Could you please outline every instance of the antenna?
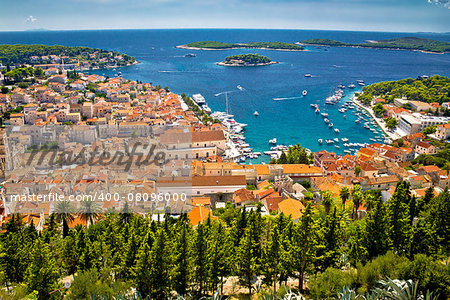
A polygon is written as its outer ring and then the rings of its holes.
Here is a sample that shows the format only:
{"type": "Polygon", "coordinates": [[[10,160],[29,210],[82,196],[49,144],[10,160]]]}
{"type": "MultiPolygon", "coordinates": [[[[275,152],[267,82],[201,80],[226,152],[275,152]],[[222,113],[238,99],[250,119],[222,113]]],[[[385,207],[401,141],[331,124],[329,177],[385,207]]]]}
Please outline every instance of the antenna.
{"type": "Polygon", "coordinates": [[[227,94],[228,92],[227,91],[225,92],[226,98],[226,113],[229,114],[229,107],[227,94]]]}

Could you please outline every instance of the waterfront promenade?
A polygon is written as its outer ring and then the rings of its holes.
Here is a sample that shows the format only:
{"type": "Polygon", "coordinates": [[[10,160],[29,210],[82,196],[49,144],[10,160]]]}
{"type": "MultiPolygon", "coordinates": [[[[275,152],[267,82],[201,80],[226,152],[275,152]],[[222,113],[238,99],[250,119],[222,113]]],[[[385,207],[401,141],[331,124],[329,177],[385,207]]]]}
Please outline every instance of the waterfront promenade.
{"type": "Polygon", "coordinates": [[[363,104],[359,101],[357,100],[355,96],[354,95],[351,99],[354,104],[368,112],[378,125],[389,138],[393,140],[396,140],[402,137],[398,134],[398,133],[390,131],[386,126],[384,121],[382,118],[378,118],[374,113],[371,107],[369,107],[363,104]]]}

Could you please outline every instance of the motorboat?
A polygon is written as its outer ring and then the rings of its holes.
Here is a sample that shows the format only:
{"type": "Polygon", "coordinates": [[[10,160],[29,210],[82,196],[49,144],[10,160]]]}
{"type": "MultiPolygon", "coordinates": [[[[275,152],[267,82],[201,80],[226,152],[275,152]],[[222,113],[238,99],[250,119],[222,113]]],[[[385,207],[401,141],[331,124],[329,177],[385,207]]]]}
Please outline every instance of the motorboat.
{"type": "Polygon", "coordinates": [[[305,74],[304,77],[312,77],[312,75],[308,73],[309,74],[305,74]]]}
{"type": "Polygon", "coordinates": [[[276,144],[277,143],[277,139],[276,138],[272,138],[274,139],[269,140],[269,144],[276,144]]]}
{"type": "Polygon", "coordinates": [[[351,84],[347,86],[349,87],[347,88],[353,89],[357,86],[353,84],[351,84]]]}
{"type": "Polygon", "coordinates": [[[322,139],[318,139],[318,143],[321,144],[323,143],[323,140],[322,139]]]}
{"type": "Polygon", "coordinates": [[[337,133],[339,133],[341,131],[337,128],[336,128],[333,130],[337,133]]]}
{"type": "Polygon", "coordinates": [[[329,125],[329,128],[332,128],[334,126],[333,123],[329,123],[328,127],[329,125]]]}
{"type": "Polygon", "coordinates": [[[307,94],[307,90],[303,90],[302,93],[303,96],[306,96],[307,94]]]}
{"type": "Polygon", "coordinates": [[[259,114],[256,110],[253,115],[256,116],[260,115],[259,114]]]}

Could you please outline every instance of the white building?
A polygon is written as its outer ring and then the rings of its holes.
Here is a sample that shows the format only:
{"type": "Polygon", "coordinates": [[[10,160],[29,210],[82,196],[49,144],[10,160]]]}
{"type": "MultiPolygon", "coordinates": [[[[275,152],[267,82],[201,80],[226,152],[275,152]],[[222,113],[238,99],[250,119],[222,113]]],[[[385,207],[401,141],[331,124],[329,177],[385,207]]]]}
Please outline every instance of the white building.
{"type": "Polygon", "coordinates": [[[446,117],[428,116],[422,115],[418,113],[414,113],[412,114],[401,114],[399,117],[398,129],[398,133],[403,136],[420,132],[427,127],[431,126],[436,125],[444,124],[450,121],[450,118],[446,117]]]}

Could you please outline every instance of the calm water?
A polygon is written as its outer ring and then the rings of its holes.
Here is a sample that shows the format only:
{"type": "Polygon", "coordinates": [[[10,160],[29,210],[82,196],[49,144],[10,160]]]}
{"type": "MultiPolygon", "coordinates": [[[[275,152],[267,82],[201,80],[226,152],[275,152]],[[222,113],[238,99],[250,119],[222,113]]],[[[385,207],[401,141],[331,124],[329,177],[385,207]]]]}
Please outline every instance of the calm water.
{"type": "MultiPolygon", "coordinates": [[[[368,84],[382,81],[437,74],[450,76],[450,55],[428,54],[406,51],[347,48],[322,48],[308,47],[308,51],[300,52],[253,50],[193,51],[173,48],[174,46],[200,40],[215,40],[229,42],[273,41],[294,42],[310,38],[330,38],[346,42],[362,42],[369,39],[377,40],[411,35],[439,40],[450,41],[450,34],[419,34],[364,32],[311,31],[289,30],[231,30],[119,30],[97,31],[0,32],[0,43],[49,44],[96,47],[124,52],[137,58],[142,64],[121,69],[124,78],[168,86],[176,93],[200,93],[204,95],[209,106],[214,110],[225,110],[225,95],[214,97],[218,92],[228,91],[230,109],[237,121],[248,124],[246,132],[247,141],[255,151],[269,150],[268,140],[276,136],[279,143],[288,145],[298,143],[314,151],[322,149],[343,153],[344,147],[336,148],[332,145],[319,145],[317,139],[339,138],[346,137],[352,142],[371,142],[374,134],[355,122],[356,116],[348,111],[346,120],[338,110],[339,106],[325,106],[324,100],[339,83],[347,85],[361,78],[368,84]],[[258,53],[269,57],[281,64],[262,67],[247,68],[218,66],[214,64],[229,55],[242,53],[258,53]],[[318,103],[322,112],[328,112],[330,121],[341,131],[338,135],[330,129],[310,107],[310,103],[318,103]],[[192,52],[198,55],[194,58],[186,58],[182,55],[192,52]],[[298,98],[274,102],[272,98],[284,98],[296,97],[298,98]],[[308,92],[307,97],[299,97],[305,88],[308,92]],[[313,74],[310,79],[303,76],[307,73],[313,74]],[[245,90],[237,90],[236,85],[241,85],[245,90]],[[255,110],[259,112],[259,117],[252,116],[255,110]]],[[[112,76],[116,71],[109,70],[96,72],[112,76]]],[[[352,95],[346,88],[347,98],[352,95]]]]}

